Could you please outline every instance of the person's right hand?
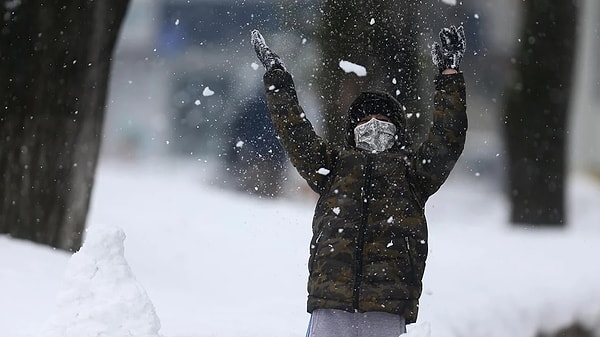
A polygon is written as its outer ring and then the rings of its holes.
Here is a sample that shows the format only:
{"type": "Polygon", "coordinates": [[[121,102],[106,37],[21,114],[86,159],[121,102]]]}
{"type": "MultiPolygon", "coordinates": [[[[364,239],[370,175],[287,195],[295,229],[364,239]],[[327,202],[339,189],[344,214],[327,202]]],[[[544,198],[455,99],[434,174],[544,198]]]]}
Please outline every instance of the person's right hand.
{"type": "Polygon", "coordinates": [[[277,54],[273,53],[266,43],[263,37],[258,30],[253,30],[251,33],[251,42],[254,47],[256,53],[258,58],[267,71],[269,71],[272,69],[277,68],[281,69],[285,71],[286,69],[281,58],[277,54]]]}
{"type": "Polygon", "coordinates": [[[440,31],[439,36],[441,44],[437,42],[433,44],[431,52],[433,62],[438,68],[441,74],[442,73],[447,70],[452,69],[459,72],[459,66],[465,52],[466,46],[464,29],[460,25],[457,29],[454,25],[449,28],[444,28],[440,31]]]}

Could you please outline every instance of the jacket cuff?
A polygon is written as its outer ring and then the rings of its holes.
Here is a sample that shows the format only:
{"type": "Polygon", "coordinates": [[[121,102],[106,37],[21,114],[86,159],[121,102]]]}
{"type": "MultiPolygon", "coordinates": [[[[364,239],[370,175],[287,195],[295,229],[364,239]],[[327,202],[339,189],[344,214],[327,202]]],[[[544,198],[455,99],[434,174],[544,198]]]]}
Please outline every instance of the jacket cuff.
{"type": "Polygon", "coordinates": [[[463,73],[457,73],[453,74],[437,74],[434,80],[435,90],[447,90],[451,88],[459,88],[465,86],[463,73]]]}

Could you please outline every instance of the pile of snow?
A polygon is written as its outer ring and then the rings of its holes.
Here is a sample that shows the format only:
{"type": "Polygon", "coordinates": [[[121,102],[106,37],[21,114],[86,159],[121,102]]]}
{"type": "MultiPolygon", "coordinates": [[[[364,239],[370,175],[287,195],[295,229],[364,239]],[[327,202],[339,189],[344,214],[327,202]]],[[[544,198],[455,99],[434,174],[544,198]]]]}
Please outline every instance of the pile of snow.
{"type": "Polygon", "coordinates": [[[65,276],[63,288],[58,296],[56,311],[41,334],[45,337],[159,337],[160,323],[153,306],[145,291],[136,280],[124,256],[124,243],[125,235],[121,229],[114,227],[93,226],[87,230],[86,240],[81,249],[71,257],[65,276]]]}

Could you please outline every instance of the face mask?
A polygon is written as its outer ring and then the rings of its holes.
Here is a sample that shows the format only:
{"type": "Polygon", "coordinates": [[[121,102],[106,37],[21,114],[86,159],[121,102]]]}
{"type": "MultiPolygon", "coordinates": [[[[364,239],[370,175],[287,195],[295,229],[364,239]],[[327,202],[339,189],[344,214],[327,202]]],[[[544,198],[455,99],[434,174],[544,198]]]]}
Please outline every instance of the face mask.
{"type": "Polygon", "coordinates": [[[396,128],[393,123],[378,120],[374,118],[369,121],[355,127],[354,131],[356,147],[362,149],[372,152],[381,152],[392,147],[395,141],[396,128]]]}

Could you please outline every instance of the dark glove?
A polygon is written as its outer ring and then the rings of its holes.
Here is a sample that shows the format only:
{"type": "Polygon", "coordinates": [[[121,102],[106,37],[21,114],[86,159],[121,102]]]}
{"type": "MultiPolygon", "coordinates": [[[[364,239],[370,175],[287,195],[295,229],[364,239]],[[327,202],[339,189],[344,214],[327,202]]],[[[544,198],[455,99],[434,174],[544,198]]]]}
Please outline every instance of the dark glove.
{"type": "Polygon", "coordinates": [[[251,33],[251,42],[256,52],[258,58],[268,72],[269,70],[276,68],[286,70],[282,60],[277,54],[273,53],[266,43],[263,37],[258,30],[253,30],[251,33]]]}
{"type": "Polygon", "coordinates": [[[465,35],[463,26],[456,27],[452,26],[449,28],[443,28],[439,34],[441,44],[436,42],[433,44],[431,52],[433,62],[439,69],[440,73],[447,69],[454,69],[459,71],[459,66],[466,49],[465,35]]]}

